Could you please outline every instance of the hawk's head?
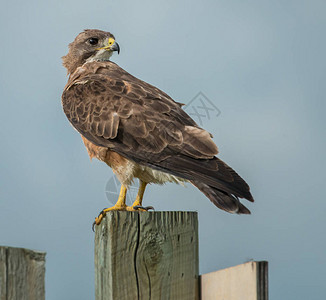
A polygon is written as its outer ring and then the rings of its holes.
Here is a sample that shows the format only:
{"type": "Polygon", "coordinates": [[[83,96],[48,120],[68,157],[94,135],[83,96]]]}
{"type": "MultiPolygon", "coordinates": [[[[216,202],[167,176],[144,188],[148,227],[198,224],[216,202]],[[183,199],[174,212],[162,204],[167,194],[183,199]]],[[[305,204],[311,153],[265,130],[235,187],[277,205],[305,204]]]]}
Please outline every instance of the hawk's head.
{"type": "Polygon", "coordinates": [[[95,29],[87,29],[79,34],[72,43],[69,44],[69,51],[67,55],[62,57],[64,67],[67,67],[68,74],[74,72],[76,68],[88,61],[105,61],[109,60],[112,55],[114,51],[120,51],[119,45],[115,41],[114,36],[110,33],[95,29]]]}

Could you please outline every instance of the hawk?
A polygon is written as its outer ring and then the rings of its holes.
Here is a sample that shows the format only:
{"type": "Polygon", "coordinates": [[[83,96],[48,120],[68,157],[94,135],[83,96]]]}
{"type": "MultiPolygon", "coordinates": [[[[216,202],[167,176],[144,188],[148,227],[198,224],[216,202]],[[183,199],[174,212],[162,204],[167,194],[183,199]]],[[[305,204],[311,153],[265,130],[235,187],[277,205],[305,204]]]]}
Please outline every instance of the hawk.
{"type": "Polygon", "coordinates": [[[178,103],[161,90],[133,76],[110,60],[113,53],[121,49],[111,33],[95,29],[87,29],[79,34],[69,46],[69,53],[62,58],[64,66],[67,70],[69,78],[62,95],[63,110],[73,127],[80,133],[90,158],[97,158],[110,166],[121,183],[121,190],[116,204],[112,207],[104,209],[95,220],[94,224],[99,224],[107,212],[112,210],[145,211],[151,207],[142,207],[143,196],[147,183],[162,184],[169,182],[180,184],[189,182],[200,190],[219,208],[231,213],[250,214],[249,210],[240,202],[238,198],[244,198],[250,201],[254,201],[247,183],[230,167],[217,157],[218,149],[210,133],[200,127],[196,123],[182,108],[183,103],[178,103]],[[134,178],[138,178],[140,182],[138,193],[132,206],[127,206],[125,201],[127,191],[134,178]]]}

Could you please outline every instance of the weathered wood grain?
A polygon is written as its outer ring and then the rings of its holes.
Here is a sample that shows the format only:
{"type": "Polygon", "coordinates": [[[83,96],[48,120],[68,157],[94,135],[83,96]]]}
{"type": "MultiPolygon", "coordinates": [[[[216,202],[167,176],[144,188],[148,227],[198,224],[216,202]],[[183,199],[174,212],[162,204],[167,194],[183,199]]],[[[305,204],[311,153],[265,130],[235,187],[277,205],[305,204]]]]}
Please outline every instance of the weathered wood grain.
{"type": "Polygon", "coordinates": [[[137,299],[137,279],[135,269],[135,256],[138,245],[139,227],[139,218],[138,213],[126,212],[109,212],[100,225],[96,227],[95,242],[95,300],[118,299],[137,299]]]}
{"type": "Polygon", "coordinates": [[[45,300],[45,253],[43,252],[35,251],[22,248],[4,247],[0,247],[0,300],[45,300]]]}
{"type": "Polygon", "coordinates": [[[201,275],[200,280],[201,300],[268,300],[268,262],[264,261],[252,261],[236,266],[210,273],[201,275]]]}
{"type": "Polygon", "coordinates": [[[95,278],[96,300],[118,300],[131,299],[154,300],[158,299],[197,300],[199,296],[198,291],[198,228],[197,213],[193,212],[110,212],[96,229],[95,242],[95,278]]]}

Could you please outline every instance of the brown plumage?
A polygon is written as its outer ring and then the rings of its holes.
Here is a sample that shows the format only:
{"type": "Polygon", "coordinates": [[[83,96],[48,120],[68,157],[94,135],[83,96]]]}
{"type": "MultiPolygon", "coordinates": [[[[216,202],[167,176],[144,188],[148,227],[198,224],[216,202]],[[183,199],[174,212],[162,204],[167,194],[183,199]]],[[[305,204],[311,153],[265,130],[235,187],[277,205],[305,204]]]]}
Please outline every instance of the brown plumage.
{"type": "Polygon", "coordinates": [[[107,163],[113,170],[123,185],[128,186],[134,177],[148,183],[181,182],[190,182],[200,190],[218,207],[228,212],[249,214],[249,210],[241,204],[238,198],[243,198],[253,201],[248,185],[233,169],[216,157],[218,150],[209,133],[197,125],[193,119],[186,114],[179,103],[157,88],[136,78],[109,60],[113,51],[119,49],[116,45],[109,48],[108,43],[114,39],[112,34],[97,30],[86,30],[77,36],[74,42],[69,45],[69,54],[63,58],[63,63],[70,75],[69,79],[62,96],[62,103],[65,114],[75,129],[81,134],[90,157],[95,157],[107,163]],[[97,40],[97,45],[91,45],[97,40]]]}

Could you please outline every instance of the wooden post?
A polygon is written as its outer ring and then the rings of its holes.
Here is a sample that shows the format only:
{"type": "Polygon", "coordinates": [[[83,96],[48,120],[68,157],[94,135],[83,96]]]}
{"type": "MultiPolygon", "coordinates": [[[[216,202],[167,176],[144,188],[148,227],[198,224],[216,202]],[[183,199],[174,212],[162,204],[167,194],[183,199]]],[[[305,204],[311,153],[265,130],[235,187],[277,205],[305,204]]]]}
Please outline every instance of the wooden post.
{"type": "Polygon", "coordinates": [[[95,280],[96,300],[125,300],[136,299],[149,300],[162,299],[195,300],[199,299],[198,288],[198,224],[196,212],[124,212],[112,211],[106,215],[101,224],[96,227],[95,244],[95,280]]]}
{"type": "Polygon", "coordinates": [[[225,300],[223,299],[232,300],[268,300],[268,261],[252,261],[236,266],[203,275],[200,278],[201,300],[225,300]]]}
{"type": "Polygon", "coordinates": [[[45,276],[45,252],[34,251],[22,248],[4,247],[0,247],[0,300],[45,300],[45,286],[44,282],[45,276]]]}

